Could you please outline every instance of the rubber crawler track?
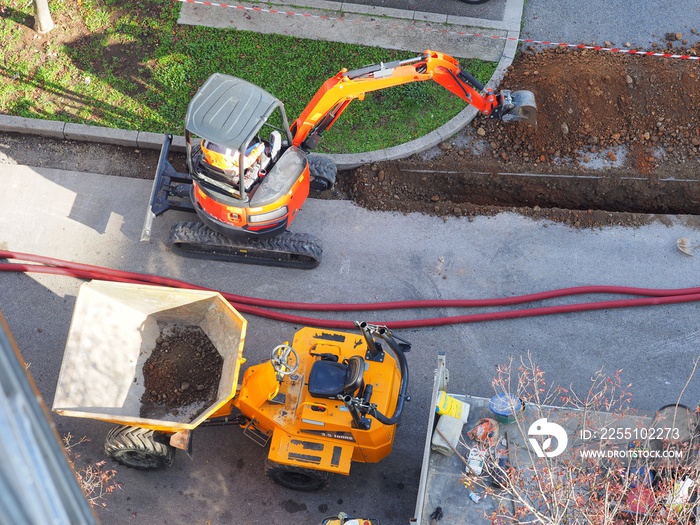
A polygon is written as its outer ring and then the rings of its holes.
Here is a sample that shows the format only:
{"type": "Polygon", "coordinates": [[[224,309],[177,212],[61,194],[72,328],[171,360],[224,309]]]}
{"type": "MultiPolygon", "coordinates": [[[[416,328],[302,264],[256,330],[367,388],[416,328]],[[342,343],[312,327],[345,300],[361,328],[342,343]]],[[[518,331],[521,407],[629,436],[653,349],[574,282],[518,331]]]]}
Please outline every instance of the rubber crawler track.
{"type": "Polygon", "coordinates": [[[174,251],[184,256],[231,262],[266,265],[300,269],[313,269],[321,263],[322,249],[319,241],[309,234],[295,233],[287,231],[277,236],[264,239],[231,239],[221,235],[199,222],[179,222],[172,227],[169,240],[174,251]]]}

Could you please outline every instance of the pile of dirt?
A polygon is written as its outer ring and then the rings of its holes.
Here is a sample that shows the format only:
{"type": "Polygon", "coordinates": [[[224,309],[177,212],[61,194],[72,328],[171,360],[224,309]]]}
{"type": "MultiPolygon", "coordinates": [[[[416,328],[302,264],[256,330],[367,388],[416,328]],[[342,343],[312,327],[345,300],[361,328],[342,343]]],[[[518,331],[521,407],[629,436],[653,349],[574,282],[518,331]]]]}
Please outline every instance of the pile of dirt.
{"type": "MultiPolygon", "coordinates": [[[[499,89],[528,89],[535,94],[538,107],[538,128],[478,117],[469,128],[427,155],[361,167],[353,172],[341,174],[336,192],[370,209],[428,213],[441,216],[471,216],[497,213],[506,210],[586,227],[613,224],[637,225],[648,221],[646,214],[696,214],[700,195],[697,170],[700,157],[700,79],[698,61],[620,54],[586,50],[553,49],[521,53],[508,71],[499,89]]],[[[694,57],[700,54],[700,46],[684,51],[694,57]]]]}
{"type": "Polygon", "coordinates": [[[159,419],[163,418],[166,414],[178,415],[183,409],[193,407],[198,410],[210,405],[215,401],[222,371],[223,359],[202,329],[198,326],[164,325],[156,341],[156,345],[143,367],[145,391],[141,399],[141,417],[159,419]]]}
{"type": "Polygon", "coordinates": [[[627,144],[631,151],[631,166],[643,174],[651,173],[663,164],[655,150],[663,150],[664,164],[678,164],[699,159],[700,133],[700,73],[696,62],[655,57],[644,57],[583,50],[579,51],[553,49],[542,52],[522,54],[505,76],[502,87],[506,89],[527,89],[535,93],[540,110],[537,129],[522,126],[512,129],[494,121],[476,123],[489,140],[493,156],[499,157],[507,163],[523,163],[546,164],[562,156],[577,159],[580,167],[585,167],[587,154],[627,144]]]}

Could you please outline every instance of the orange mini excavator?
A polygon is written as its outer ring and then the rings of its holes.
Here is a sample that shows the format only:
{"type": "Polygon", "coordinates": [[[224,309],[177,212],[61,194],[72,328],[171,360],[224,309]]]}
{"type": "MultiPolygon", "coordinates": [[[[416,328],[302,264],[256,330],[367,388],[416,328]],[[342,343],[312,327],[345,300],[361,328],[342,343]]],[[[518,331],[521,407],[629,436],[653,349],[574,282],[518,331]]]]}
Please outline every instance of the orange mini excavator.
{"type": "Polygon", "coordinates": [[[349,71],[344,69],[324,83],[298,118],[289,126],[282,102],[263,89],[237,77],[216,73],[203,84],[188,105],[185,127],[187,173],[178,173],[167,159],[173,136],[168,135],[163,144],[141,239],[150,240],[153,218],[171,209],[196,212],[201,222],[179,222],[172,227],[169,241],[175,251],[188,256],[248,263],[314,269],[320,262],[322,250],[319,241],[307,234],[291,233],[288,229],[311,191],[329,190],[335,182],[337,168],[330,157],[308,153],[317,146],[324,132],[331,127],[354,99],[363,99],[366,93],[413,82],[433,80],[478,109],[484,115],[507,121],[520,121],[535,125],[537,112],[534,94],[528,91],[504,91],[494,94],[462,68],[457,60],[445,54],[428,50],[414,58],[369,66],[349,71]]]}

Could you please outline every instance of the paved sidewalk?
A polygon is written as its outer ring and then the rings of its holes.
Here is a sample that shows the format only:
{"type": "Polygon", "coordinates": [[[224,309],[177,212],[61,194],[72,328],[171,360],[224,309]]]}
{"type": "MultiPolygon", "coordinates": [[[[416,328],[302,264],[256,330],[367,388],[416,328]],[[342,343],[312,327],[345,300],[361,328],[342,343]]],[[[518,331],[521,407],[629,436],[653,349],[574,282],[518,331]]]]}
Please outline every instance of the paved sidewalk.
{"type": "MultiPolygon", "coordinates": [[[[494,0],[494,5],[499,4],[503,8],[491,11],[489,16],[497,19],[480,18],[436,12],[429,12],[323,0],[279,0],[266,4],[239,2],[226,7],[196,3],[182,3],[179,23],[221,28],[232,28],[268,34],[272,33],[318,40],[326,40],[416,52],[432,49],[460,58],[477,58],[497,62],[504,56],[507,41],[489,36],[518,38],[522,18],[523,0],[494,0]],[[479,33],[485,37],[472,37],[460,33],[479,33]]],[[[463,4],[467,14],[469,5],[463,4]]]]}
{"type": "Polygon", "coordinates": [[[677,48],[684,45],[683,40],[689,45],[695,45],[700,39],[700,0],[651,0],[641,1],[619,0],[587,0],[584,4],[579,0],[529,1],[524,9],[522,37],[557,42],[579,43],[603,45],[606,41],[618,47],[629,47],[637,49],[651,49],[655,43],[662,50],[666,45],[666,35],[680,33],[681,39],[672,43],[677,48]]]}

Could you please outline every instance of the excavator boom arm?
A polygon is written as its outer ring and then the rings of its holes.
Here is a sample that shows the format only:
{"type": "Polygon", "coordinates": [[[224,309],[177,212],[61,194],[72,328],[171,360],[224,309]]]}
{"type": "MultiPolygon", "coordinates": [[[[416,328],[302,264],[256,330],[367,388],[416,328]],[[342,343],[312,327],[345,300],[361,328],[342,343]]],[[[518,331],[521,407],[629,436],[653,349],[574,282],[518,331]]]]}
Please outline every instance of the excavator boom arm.
{"type": "MultiPolygon", "coordinates": [[[[353,99],[363,99],[366,93],[413,82],[432,80],[473,106],[484,115],[501,116],[503,97],[497,96],[490,89],[482,94],[484,86],[462,68],[457,60],[446,54],[428,50],[421,55],[410,59],[373,65],[350,71],[344,69],[324,83],[291,127],[294,145],[306,149],[313,149],[317,144],[323,132],[332,126],[353,99]]],[[[526,119],[510,119],[532,121],[531,115],[526,119]]],[[[534,107],[534,95],[531,102],[534,107]]]]}

